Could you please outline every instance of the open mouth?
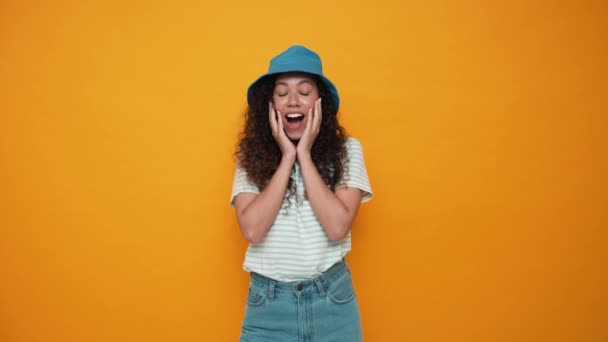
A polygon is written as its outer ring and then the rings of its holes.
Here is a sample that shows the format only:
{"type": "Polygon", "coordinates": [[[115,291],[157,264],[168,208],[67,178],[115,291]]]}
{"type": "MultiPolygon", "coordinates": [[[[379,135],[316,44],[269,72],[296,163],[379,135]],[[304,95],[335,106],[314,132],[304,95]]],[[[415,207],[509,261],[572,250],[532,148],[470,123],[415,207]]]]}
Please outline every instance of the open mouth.
{"type": "Polygon", "coordinates": [[[304,119],[304,115],[300,113],[296,113],[292,114],[288,114],[286,117],[288,122],[291,123],[296,123],[300,122],[304,119]]]}
{"type": "Polygon", "coordinates": [[[301,113],[292,113],[286,115],[287,125],[287,126],[290,130],[294,130],[299,128],[302,123],[305,116],[301,113]]]}

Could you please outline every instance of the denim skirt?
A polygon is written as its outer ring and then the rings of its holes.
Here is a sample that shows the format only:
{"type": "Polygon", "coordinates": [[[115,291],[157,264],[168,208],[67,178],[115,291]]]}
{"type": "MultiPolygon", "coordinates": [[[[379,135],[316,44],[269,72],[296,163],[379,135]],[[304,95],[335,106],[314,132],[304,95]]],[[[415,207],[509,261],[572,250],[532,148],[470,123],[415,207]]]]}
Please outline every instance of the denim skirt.
{"type": "Polygon", "coordinates": [[[240,341],[255,342],[277,341],[282,342],[357,342],[362,340],[362,333],[358,306],[352,282],[351,274],[346,262],[342,260],[314,279],[291,282],[279,282],[256,273],[251,273],[251,277],[244,320],[243,319],[240,341]]]}

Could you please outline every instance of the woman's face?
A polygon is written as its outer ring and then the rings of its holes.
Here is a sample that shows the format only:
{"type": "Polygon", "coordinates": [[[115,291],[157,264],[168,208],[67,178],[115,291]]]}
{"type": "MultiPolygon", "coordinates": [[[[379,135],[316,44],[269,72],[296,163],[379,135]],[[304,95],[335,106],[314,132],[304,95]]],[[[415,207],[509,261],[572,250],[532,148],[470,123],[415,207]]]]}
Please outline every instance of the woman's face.
{"type": "Polygon", "coordinates": [[[274,107],[280,114],[280,120],[282,120],[285,131],[287,135],[291,140],[296,141],[302,137],[306,124],[309,119],[309,110],[314,108],[315,101],[319,98],[319,94],[317,86],[313,78],[305,74],[299,73],[287,73],[279,76],[276,81],[272,99],[274,107]]]}

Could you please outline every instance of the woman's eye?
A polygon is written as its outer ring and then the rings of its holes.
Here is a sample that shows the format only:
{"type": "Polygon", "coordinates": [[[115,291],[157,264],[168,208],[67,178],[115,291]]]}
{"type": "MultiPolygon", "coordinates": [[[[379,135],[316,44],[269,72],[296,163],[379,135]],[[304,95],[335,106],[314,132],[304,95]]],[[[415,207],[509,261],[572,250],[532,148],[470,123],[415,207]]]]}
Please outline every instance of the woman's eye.
{"type": "Polygon", "coordinates": [[[286,93],[278,93],[276,94],[280,97],[286,96],[288,94],[286,93]]]}
{"type": "Polygon", "coordinates": [[[311,93],[309,92],[300,92],[300,94],[304,96],[307,96],[311,93]]]}

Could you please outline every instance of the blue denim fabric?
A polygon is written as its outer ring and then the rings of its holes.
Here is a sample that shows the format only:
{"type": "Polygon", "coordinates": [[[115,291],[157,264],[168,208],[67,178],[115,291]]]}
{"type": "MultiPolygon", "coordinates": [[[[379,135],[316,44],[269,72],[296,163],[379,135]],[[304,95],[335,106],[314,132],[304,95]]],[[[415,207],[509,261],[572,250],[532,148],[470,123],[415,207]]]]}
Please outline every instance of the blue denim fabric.
{"type": "Polygon", "coordinates": [[[353,342],[362,341],[362,333],[358,305],[352,282],[351,273],[346,263],[343,259],[321,275],[310,280],[291,282],[279,282],[252,272],[244,321],[242,325],[241,342],[260,342],[264,341],[295,342],[353,342]]]}

